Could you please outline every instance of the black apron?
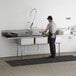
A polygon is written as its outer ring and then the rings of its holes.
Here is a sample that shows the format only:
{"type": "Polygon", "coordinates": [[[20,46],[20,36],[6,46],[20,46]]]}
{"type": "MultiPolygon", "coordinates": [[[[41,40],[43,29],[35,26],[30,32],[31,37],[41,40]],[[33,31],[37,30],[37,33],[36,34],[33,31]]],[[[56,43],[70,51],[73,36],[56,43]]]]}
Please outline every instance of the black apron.
{"type": "MultiPolygon", "coordinates": [[[[52,37],[52,33],[49,32],[48,38],[48,42],[49,44],[52,37]]],[[[55,33],[55,37],[56,39],[56,35],[55,33]]]]}

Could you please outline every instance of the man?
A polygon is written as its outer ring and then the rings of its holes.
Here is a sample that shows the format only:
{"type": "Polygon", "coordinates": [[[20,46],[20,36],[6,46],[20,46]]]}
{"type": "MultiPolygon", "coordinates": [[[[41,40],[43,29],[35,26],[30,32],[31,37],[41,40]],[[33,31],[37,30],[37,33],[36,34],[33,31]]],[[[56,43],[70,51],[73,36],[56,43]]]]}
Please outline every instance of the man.
{"type": "Polygon", "coordinates": [[[48,20],[49,23],[48,24],[45,30],[46,33],[49,29],[49,31],[48,42],[50,47],[50,51],[51,55],[48,57],[55,58],[56,52],[55,44],[56,36],[56,25],[53,21],[53,20],[52,16],[48,16],[47,20],[48,20]]]}

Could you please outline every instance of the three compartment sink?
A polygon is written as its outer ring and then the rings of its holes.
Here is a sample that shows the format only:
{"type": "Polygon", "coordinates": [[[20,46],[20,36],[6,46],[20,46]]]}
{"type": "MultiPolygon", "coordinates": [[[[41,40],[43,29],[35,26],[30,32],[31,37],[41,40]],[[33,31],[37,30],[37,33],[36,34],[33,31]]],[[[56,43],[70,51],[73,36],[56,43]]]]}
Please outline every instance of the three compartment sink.
{"type": "Polygon", "coordinates": [[[42,36],[42,33],[43,29],[24,29],[22,30],[3,30],[2,32],[14,33],[18,34],[18,37],[27,37],[38,36],[42,36]]]}

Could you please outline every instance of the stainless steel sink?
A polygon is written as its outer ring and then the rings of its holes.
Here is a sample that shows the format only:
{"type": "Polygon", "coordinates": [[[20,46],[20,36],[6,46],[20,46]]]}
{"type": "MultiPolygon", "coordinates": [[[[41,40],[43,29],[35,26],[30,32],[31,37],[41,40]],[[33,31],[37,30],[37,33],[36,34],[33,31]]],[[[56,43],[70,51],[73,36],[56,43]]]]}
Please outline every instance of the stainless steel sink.
{"type": "Polygon", "coordinates": [[[1,32],[5,32],[14,33],[18,34],[18,37],[23,37],[36,36],[41,36],[43,31],[43,29],[25,29],[21,30],[4,30],[1,32]]]}

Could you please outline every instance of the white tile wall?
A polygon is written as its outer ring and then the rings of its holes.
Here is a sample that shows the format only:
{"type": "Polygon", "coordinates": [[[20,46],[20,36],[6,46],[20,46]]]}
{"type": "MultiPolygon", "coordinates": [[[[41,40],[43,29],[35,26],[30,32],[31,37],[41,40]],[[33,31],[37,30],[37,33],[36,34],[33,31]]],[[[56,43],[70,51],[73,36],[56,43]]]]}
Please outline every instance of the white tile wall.
{"type": "MultiPolygon", "coordinates": [[[[29,15],[30,11],[32,8],[36,8],[38,12],[37,15],[34,25],[33,25],[34,27],[45,28],[47,24],[47,19],[46,19],[48,15],[52,15],[57,25],[57,27],[66,27],[74,25],[76,25],[76,0],[64,0],[66,1],[62,0],[0,0],[0,34],[1,32],[1,30],[18,29],[24,29],[28,26],[27,23],[29,20],[29,15]],[[71,17],[71,21],[69,22],[70,21],[66,21],[66,17],[70,17],[69,16],[71,17]]],[[[11,41],[6,39],[1,36],[1,34],[0,35],[0,57],[12,56],[16,56],[16,44],[12,42],[11,41]]],[[[76,39],[74,40],[69,40],[68,38],[64,37],[63,36],[60,40],[62,44],[61,45],[61,52],[69,52],[70,50],[72,51],[76,51],[76,39]]],[[[30,54],[34,51],[30,52],[29,51],[28,50],[31,50],[32,47],[29,48],[29,46],[28,49],[26,47],[26,50],[30,54]]],[[[37,50],[37,46],[33,47],[37,50]]],[[[41,48],[44,46],[40,46],[41,48]]],[[[33,50],[35,51],[36,50],[32,49],[33,50]]],[[[46,51],[46,48],[45,49],[46,51]]],[[[44,54],[44,51],[43,52],[44,54]]]]}

